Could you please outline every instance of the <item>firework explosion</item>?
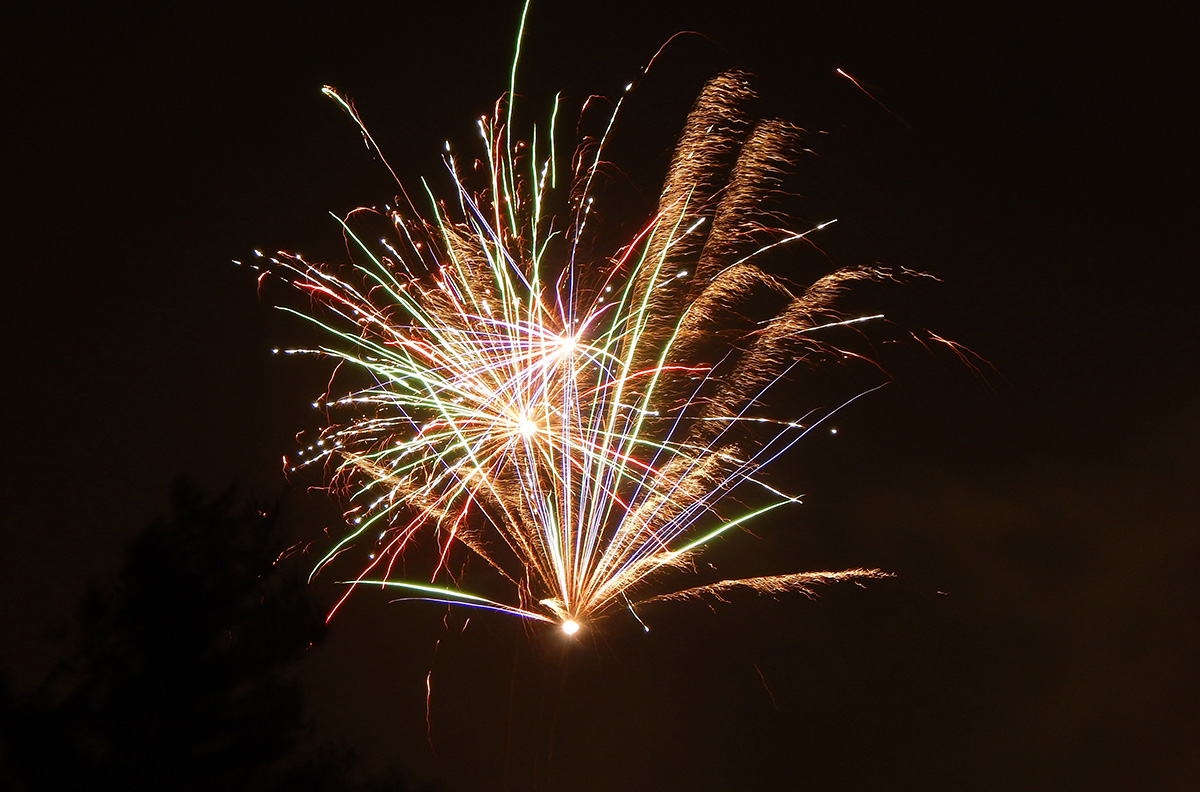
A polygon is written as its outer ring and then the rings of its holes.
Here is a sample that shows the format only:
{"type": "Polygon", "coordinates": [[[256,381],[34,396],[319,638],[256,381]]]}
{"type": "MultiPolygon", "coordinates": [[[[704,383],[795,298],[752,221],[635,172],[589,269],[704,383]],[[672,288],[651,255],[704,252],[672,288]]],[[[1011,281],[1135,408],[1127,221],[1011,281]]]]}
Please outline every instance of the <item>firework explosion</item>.
{"type": "MultiPolygon", "coordinates": [[[[834,351],[819,338],[824,329],[877,317],[845,318],[833,309],[834,298],[848,282],[890,276],[870,268],[841,269],[802,289],[772,276],[753,263],[757,254],[808,235],[766,228],[763,201],[778,189],[780,172],[802,131],[779,120],[757,120],[746,110],[753,94],[746,74],[726,72],[707,83],[685,121],[654,216],[626,243],[602,254],[588,226],[606,142],[622,102],[616,102],[601,135],[582,141],[565,167],[555,159],[554,114],[544,143],[534,128],[527,144],[513,138],[513,87],[478,124],[486,155],[467,177],[448,152],[444,159],[458,194],[446,202],[429,194],[424,219],[405,193],[402,210],[370,211],[387,219],[390,234],[375,245],[342,223],[356,262],[343,269],[311,264],[294,254],[278,253],[265,269],[282,275],[311,298],[311,309],[295,312],[329,332],[332,344],[313,350],[365,375],[367,385],[319,402],[331,418],[301,465],[322,464],[346,499],[349,529],[316,570],[355,543],[370,545],[369,562],[346,591],[368,584],[399,589],[408,598],[487,608],[559,625],[568,633],[606,614],[653,600],[715,595],[735,586],[768,592],[805,591],[818,582],[880,575],[865,569],[756,577],[662,592],[664,573],[688,567],[713,539],[795,499],[767,485],[760,471],[801,438],[822,416],[774,421],[758,413],[761,396],[799,365],[818,363],[834,351]],[[488,563],[510,586],[509,597],[485,598],[462,590],[463,549],[488,563]],[[407,550],[423,537],[436,538],[437,559],[427,576],[415,581],[394,568],[407,550]]],[[[326,88],[359,125],[370,146],[375,146],[349,100],[326,88]]]]}

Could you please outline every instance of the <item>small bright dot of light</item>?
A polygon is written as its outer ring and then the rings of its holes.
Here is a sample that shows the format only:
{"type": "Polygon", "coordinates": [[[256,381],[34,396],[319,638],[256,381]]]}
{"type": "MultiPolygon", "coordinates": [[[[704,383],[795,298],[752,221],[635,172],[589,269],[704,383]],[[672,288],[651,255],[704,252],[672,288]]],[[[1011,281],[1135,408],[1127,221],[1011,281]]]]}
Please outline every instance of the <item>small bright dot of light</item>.
{"type": "Polygon", "coordinates": [[[573,620],[567,620],[561,623],[561,627],[564,633],[568,635],[572,635],[578,632],[580,625],[573,620]]]}
{"type": "Polygon", "coordinates": [[[834,428],[830,430],[830,434],[832,435],[836,435],[838,432],[839,431],[835,428],[834,428]]]}
{"type": "Polygon", "coordinates": [[[524,437],[529,438],[533,436],[537,431],[537,426],[535,422],[527,418],[522,418],[519,424],[520,432],[524,437]]]}

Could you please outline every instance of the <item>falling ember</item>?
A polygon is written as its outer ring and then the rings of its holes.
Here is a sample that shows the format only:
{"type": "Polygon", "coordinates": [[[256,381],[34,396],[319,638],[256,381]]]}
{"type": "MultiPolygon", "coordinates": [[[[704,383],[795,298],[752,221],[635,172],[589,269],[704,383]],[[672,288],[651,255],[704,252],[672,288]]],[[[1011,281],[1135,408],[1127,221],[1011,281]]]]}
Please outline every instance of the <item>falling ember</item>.
{"type": "MultiPolygon", "coordinates": [[[[762,414],[763,395],[793,371],[839,355],[823,335],[831,328],[878,318],[840,316],[833,301],[852,282],[893,277],[875,267],[838,269],[801,289],[761,270],[754,259],[766,250],[804,239],[830,221],[804,232],[777,230],[763,200],[778,190],[778,175],[804,132],[788,123],[749,115],[750,79],[740,72],[723,73],[707,83],[685,121],[656,210],[632,238],[606,249],[588,226],[591,211],[603,205],[596,176],[622,101],[617,101],[599,139],[585,140],[571,157],[558,157],[555,137],[556,99],[548,135],[530,129],[528,146],[513,139],[513,83],[491,116],[480,119],[482,166],[465,177],[449,152],[443,157],[456,194],[440,200],[431,194],[423,217],[405,192],[401,210],[374,211],[392,226],[380,249],[359,238],[348,219],[342,225],[357,260],[342,270],[279,252],[265,268],[284,277],[310,299],[303,311],[284,308],[327,330],[331,342],[311,352],[366,375],[369,385],[320,402],[330,421],[301,464],[323,464],[346,499],[348,529],[313,573],[354,544],[366,545],[367,563],[346,591],[365,584],[399,591],[404,598],[490,609],[560,626],[567,636],[603,616],[648,602],[713,595],[738,586],[762,592],[809,591],[815,583],[882,576],[870,569],[773,575],[688,587],[670,583],[718,538],[796,499],[767,484],[762,472],[830,411],[776,418],[762,414]],[[493,599],[468,593],[464,557],[484,560],[511,593],[493,599]],[[401,577],[400,559],[422,536],[438,558],[423,578],[401,577]]],[[[324,91],[347,111],[374,146],[351,103],[331,87],[324,91]]]]}

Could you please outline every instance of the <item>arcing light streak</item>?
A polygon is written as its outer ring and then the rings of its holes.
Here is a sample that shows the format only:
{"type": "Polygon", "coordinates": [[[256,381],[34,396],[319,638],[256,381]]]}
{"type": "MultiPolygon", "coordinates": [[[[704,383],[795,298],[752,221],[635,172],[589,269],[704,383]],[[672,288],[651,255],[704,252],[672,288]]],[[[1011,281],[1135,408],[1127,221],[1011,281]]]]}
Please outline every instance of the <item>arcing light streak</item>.
{"type": "MultiPolygon", "coordinates": [[[[777,173],[801,131],[778,120],[755,120],[744,110],[752,94],[746,75],[727,72],[707,84],[689,115],[671,163],[657,211],[632,240],[609,256],[585,256],[599,246],[586,228],[614,110],[599,141],[579,147],[567,183],[553,153],[539,153],[536,128],[528,145],[513,141],[513,90],[478,124],[486,151],[483,188],[472,189],[450,154],[444,159],[456,186],[456,210],[429,194],[430,219],[422,219],[405,194],[408,211],[386,210],[395,238],[375,248],[343,221],[346,238],[358,252],[349,275],[281,252],[268,269],[284,275],[323,309],[294,312],[327,330],[333,342],[317,351],[368,375],[370,383],[322,405],[342,417],[323,431],[306,463],[325,462],[348,494],[350,530],[318,565],[319,569],[352,544],[370,539],[375,549],[355,583],[401,589],[413,598],[482,607],[558,624],[569,633],[602,615],[646,601],[721,592],[736,585],[766,591],[801,590],[821,581],[880,575],[876,569],[783,575],[729,581],[665,593],[654,586],[668,570],[683,568],[716,537],[793,500],[760,480],[760,469],[797,441],[820,417],[779,421],[759,416],[760,397],[797,365],[831,352],[817,337],[827,327],[865,320],[837,316],[832,301],[847,282],[888,276],[870,268],[841,269],[799,290],[749,263],[758,253],[807,234],[777,232],[767,245],[751,241],[766,228],[762,199],[777,188],[777,173]],[[484,559],[511,587],[509,604],[463,592],[453,580],[456,546],[484,559]],[[439,556],[426,582],[399,579],[393,566],[418,536],[435,535],[439,556]]],[[[374,147],[352,104],[331,88],[324,89],[358,124],[374,147]]]]}

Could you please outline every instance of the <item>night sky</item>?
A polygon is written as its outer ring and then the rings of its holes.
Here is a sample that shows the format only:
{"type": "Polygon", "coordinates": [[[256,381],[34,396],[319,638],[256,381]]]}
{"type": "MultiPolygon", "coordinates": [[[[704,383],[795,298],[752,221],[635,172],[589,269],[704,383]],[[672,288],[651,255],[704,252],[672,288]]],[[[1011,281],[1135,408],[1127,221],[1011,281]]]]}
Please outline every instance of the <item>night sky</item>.
{"type": "MultiPolygon", "coordinates": [[[[675,603],[646,607],[650,633],[618,614],[572,642],[495,614],[463,614],[362,591],[335,619],[327,638],[297,665],[317,739],[343,743],[358,754],[357,778],[396,777],[446,790],[985,789],[1199,789],[1200,523],[1195,502],[1200,426],[1194,226],[1195,51],[1184,41],[1185,22],[1143,7],[1101,15],[1097,8],[830,3],[803,9],[757,0],[705,10],[690,2],[618,2],[534,4],[518,84],[538,122],[556,89],[575,102],[593,94],[615,97],[672,34],[685,30],[631,96],[610,155],[652,208],[683,116],[705,78],[732,67],[755,73],[766,110],[810,130],[796,176],[804,213],[839,221],[815,239],[834,266],[879,262],[938,277],[879,295],[895,326],[931,331],[971,349],[978,371],[939,351],[884,352],[889,384],[836,416],[837,434],[812,435],[778,466],[776,482],[804,496],[804,505],[775,513],[704,557],[728,576],[878,566],[894,579],[826,588],[818,599],[731,594],[728,604],[675,603]]],[[[69,648],[76,603],[88,582],[116,574],[126,542],[168,507],[172,480],[269,502],[286,489],[279,461],[318,420],[310,406],[330,375],[325,363],[270,353],[312,339],[312,331],[258,299],[253,274],[230,263],[255,249],[300,251],[310,260],[345,260],[336,214],[392,201],[396,185],[339,108],[318,92],[327,83],[350,95],[402,181],[446,186],[439,155],[447,138],[462,152],[476,145],[475,121],[505,89],[520,5],[470,1],[434,9],[403,2],[306,11],[290,4],[224,13],[211,4],[79,11],[57,2],[11,16],[7,28],[5,232],[8,466],[0,572],[0,663],[17,689],[31,689],[69,648]]],[[[337,511],[321,499],[287,496],[298,536],[336,526],[337,511]]],[[[317,580],[318,596],[333,597],[333,581],[317,580]]]]}

